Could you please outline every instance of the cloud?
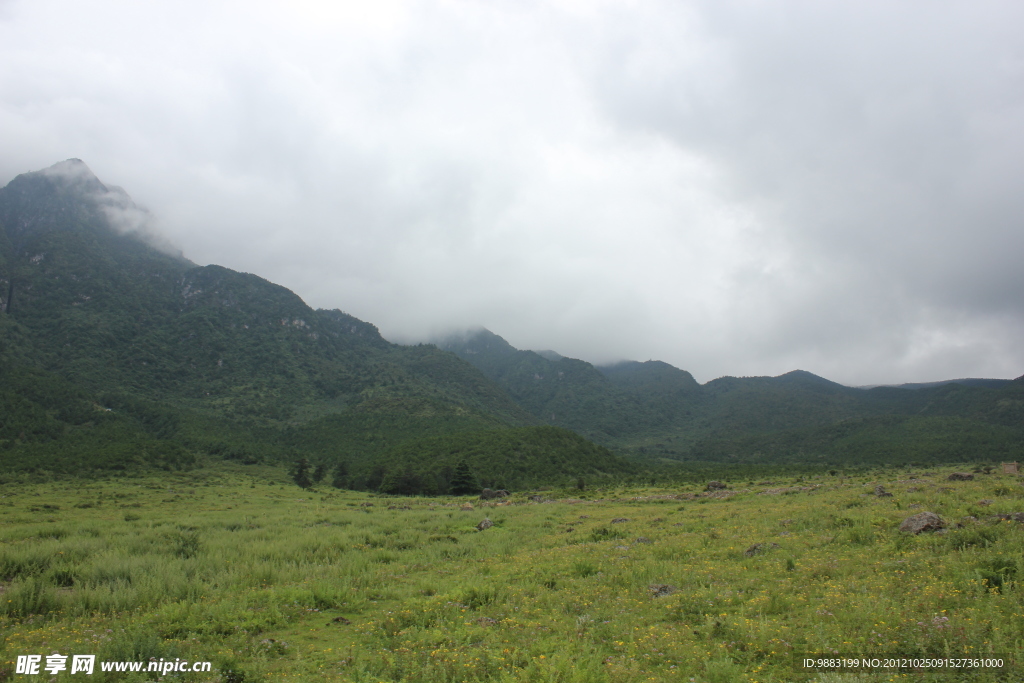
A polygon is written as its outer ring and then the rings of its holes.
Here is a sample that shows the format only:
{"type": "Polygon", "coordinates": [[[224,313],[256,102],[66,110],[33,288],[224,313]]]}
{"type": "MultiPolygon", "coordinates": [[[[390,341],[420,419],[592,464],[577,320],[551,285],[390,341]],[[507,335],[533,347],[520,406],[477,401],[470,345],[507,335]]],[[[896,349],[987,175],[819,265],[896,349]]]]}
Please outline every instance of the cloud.
{"type": "Polygon", "coordinates": [[[59,162],[41,170],[43,174],[62,184],[75,186],[75,190],[93,202],[111,228],[121,234],[129,234],[148,243],[153,247],[170,255],[182,257],[181,249],[174,246],[162,232],[157,221],[148,209],[137,205],[122,187],[103,184],[82,160],[74,158],[59,162]]]}
{"type": "Polygon", "coordinates": [[[86,160],[104,182],[116,182],[160,218],[160,229],[191,258],[256,273],[292,288],[313,305],[343,309],[377,324],[388,338],[414,340],[451,329],[482,324],[522,348],[546,348],[595,361],[660,358],[691,371],[702,381],[723,374],[773,374],[799,367],[848,383],[921,381],[956,375],[1018,376],[1021,371],[1021,254],[1022,63],[1015,27],[1023,11],[1010,4],[859,3],[855,5],[728,2],[315,3],[78,3],[38,0],[0,6],[0,173],[4,180],[72,155],[86,160]]]}

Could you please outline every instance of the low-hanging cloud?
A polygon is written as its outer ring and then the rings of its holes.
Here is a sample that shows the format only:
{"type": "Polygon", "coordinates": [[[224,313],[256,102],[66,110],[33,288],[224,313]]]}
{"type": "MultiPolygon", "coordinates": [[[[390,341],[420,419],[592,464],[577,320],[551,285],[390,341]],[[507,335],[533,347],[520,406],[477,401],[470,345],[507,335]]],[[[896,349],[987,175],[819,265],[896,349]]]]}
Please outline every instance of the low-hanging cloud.
{"type": "Polygon", "coordinates": [[[180,248],[174,247],[160,228],[158,222],[149,210],[136,204],[124,189],[118,186],[104,184],[100,182],[86,164],[79,159],[74,158],[59,162],[41,170],[43,174],[55,180],[59,183],[74,186],[77,192],[92,202],[110,228],[123,235],[130,235],[169,255],[183,257],[180,248]]]}
{"type": "Polygon", "coordinates": [[[1022,374],[1023,272],[1014,262],[1022,251],[1024,58],[1013,30],[1024,12],[1010,3],[924,4],[530,2],[494,4],[458,2],[288,3],[92,3],[39,0],[4,4],[0,24],[0,181],[74,155],[86,161],[104,182],[116,182],[160,218],[162,231],[192,259],[254,272],[292,288],[312,305],[343,309],[377,324],[392,339],[417,340],[452,329],[483,325],[523,348],[546,348],[595,361],[659,358],[691,371],[702,381],[723,374],[775,374],[799,367],[851,384],[1022,374]]]}

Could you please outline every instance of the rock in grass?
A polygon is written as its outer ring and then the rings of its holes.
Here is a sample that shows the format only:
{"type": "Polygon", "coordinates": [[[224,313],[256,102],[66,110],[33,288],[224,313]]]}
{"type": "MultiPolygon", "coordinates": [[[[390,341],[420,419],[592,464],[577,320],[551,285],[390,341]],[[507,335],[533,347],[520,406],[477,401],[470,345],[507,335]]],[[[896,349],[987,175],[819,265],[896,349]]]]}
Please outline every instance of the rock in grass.
{"type": "Polygon", "coordinates": [[[340,616],[331,620],[328,624],[335,623],[345,625],[351,624],[350,620],[342,616],[340,616]]]}
{"type": "Polygon", "coordinates": [[[667,584],[652,584],[648,587],[654,597],[657,598],[667,596],[675,593],[678,589],[674,586],[667,584]]]}
{"type": "Polygon", "coordinates": [[[901,532],[917,534],[927,531],[934,532],[944,528],[945,524],[941,517],[934,513],[925,511],[907,518],[902,522],[899,528],[901,532]]]}
{"type": "Polygon", "coordinates": [[[756,555],[761,554],[770,550],[780,548],[780,546],[776,543],[766,544],[768,543],[755,543],[748,548],[743,554],[747,557],[752,557],[756,555]]]}
{"type": "Polygon", "coordinates": [[[488,518],[483,519],[476,527],[478,531],[482,531],[490,528],[493,526],[493,522],[488,518]]]}
{"type": "Polygon", "coordinates": [[[504,498],[509,496],[509,491],[505,490],[495,490],[488,488],[484,488],[481,493],[480,499],[485,500],[500,498],[504,498]]]}
{"type": "Polygon", "coordinates": [[[883,486],[879,485],[875,486],[874,494],[878,497],[892,497],[893,494],[886,491],[883,486]]]}
{"type": "Polygon", "coordinates": [[[630,521],[630,519],[628,518],[615,518],[611,520],[611,524],[625,523],[630,521]]]}
{"type": "Polygon", "coordinates": [[[1016,513],[1000,513],[989,517],[989,520],[994,521],[1008,521],[1013,520],[1024,524],[1024,512],[1018,512],[1016,513]]]}
{"type": "Polygon", "coordinates": [[[714,480],[716,481],[710,481],[706,486],[706,491],[711,491],[723,489],[727,488],[726,484],[720,481],[714,480]]]}
{"type": "Polygon", "coordinates": [[[950,481],[966,481],[974,479],[974,475],[970,473],[960,472],[955,472],[950,474],[947,478],[950,481]]]}

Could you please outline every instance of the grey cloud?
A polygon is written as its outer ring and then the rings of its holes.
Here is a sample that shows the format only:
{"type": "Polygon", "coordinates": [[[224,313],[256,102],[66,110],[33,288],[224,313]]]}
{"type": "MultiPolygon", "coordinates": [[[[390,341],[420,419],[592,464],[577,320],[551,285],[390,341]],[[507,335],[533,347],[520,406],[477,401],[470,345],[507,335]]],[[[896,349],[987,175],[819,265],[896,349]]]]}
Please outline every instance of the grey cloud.
{"type": "MultiPolygon", "coordinates": [[[[624,57],[601,65],[594,85],[608,113],[621,125],[661,136],[684,149],[700,151],[726,171],[731,199],[751,207],[793,263],[781,273],[758,280],[759,306],[769,317],[737,315],[734,320],[760,323],[762,341],[752,341],[746,352],[780,358],[784,348],[816,347],[825,367],[874,363],[892,373],[928,371],[916,358],[923,338],[933,339],[935,357],[955,355],[960,341],[946,349],[938,339],[961,339],[983,329],[998,336],[970,345],[976,367],[999,373],[1019,373],[1021,355],[1011,350],[1020,325],[997,322],[1022,319],[1024,272],[1013,265],[1024,244],[1024,195],[1014,188],[1024,169],[1024,142],[1021,43],[1014,34],[1022,10],[1007,4],[925,6],[919,3],[795,4],[764,6],[714,2],[700,12],[708,59],[698,65],[717,74],[714,89],[700,86],[709,77],[685,62],[654,80],[630,65],[633,54],[650,61],[648,42],[638,39],[624,57]]],[[[745,291],[744,270],[738,270],[734,293],[745,291]]]]}
{"type": "MultiPolygon", "coordinates": [[[[0,181],[74,155],[83,158],[105,182],[116,182],[160,219],[159,229],[192,259],[255,272],[295,290],[312,305],[344,309],[377,325],[392,339],[417,340],[454,328],[484,325],[522,348],[546,348],[596,361],[659,358],[689,370],[702,381],[724,374],[775,374],[798,367],[853,384],[930,380],[955,375],[1020,375],[1022,252],[1022,65],[1017,28],[1024,11],[1012,4],[856,3],[544,3],[494,4],[405,2],[340,5],[252,3],[245,14],[219,3],[90,4],[40,0],[0,5],[0,150],[0,181]]],[[[127,227],[152,219],[110,199],[110,210],[127,227]]]]}

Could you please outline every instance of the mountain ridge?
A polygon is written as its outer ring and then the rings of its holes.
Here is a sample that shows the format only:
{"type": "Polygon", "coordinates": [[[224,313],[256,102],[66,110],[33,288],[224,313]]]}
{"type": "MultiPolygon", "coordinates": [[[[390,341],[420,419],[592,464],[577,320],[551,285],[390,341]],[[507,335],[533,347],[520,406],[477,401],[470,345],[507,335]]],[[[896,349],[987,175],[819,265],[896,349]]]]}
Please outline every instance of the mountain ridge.
{"type": "MultiPolygon", "coordinates": [[[[520,350],[482,327],[426,344],[403,346],[386,341],[374,325],[340,311],[310,308],[296,293],[261,277],[216,265],[197,266],[178,252],[158,248],[146,215],[124,191],[101,183],[79,159],[17,177],[0,190],[0,411],[0,446],[5,462],[50,470],[72,464],[125,469],[141,463],[180,468],[204,453],[249,462],[306,456],[327,463],[349,462],[365,484],[383,485],[382,462],[411,471],[431,490],[443,491],[452,452],[472,453],[478,466],[487,466],[486,451],[512,459],[520,443],[549,477],[588,472],[621,473],[688,462],[881,462],[978,457],[972,442],[994,457],[1024,456],[1024,381],[951,381],[913,388],[852,388],[799,369],[774,377],[721,377],[700,385],[689,372],[660,361],[626,361],[600,366],[553,352],[520,350]],[[412,466],[410,459],[418,451],[434,461],[412,466]],[[560,459],[558,468],[540,466],[544,457],[560,459]],[[527,429],[511,441],[502,430],[527,429]],[[565,430],[598,444],[585,447],[565,430]],[[617,463],[618,454],[635,464],[617,463]]],[[[513,481],[534,482],[529,473],[494,459],[513,481]]]]}
{"type": "Polygon", "coordinates": [[[132,226],[107,209],[135,210],[129,196],[102,183],[78,160],[17,177],[0,192],[0,290],[5,291],[0,319],[0,365],[4,390],[0,399],[8,414],[0,425],[0,445],[5,461],[45,470],[102,461],[103,443],[137,443],[136,451],[154,454],[168,449],[180,458],[119,456],[117,468],[145,462],[184,465],[202,452],[245,460],[287,459],[296,439],[325,459],[370,460],[405,439],[444,435],[453,431],[525,427],[537,422],[472,366],[432,346],[399,346],[384,340],[375,326],[338,310],[314,310],[292,291],[254,275],[215,265],[199,266],[180,256],[155,248],[141,219],[132,226]],[[33,399],[32,384],[51,388],[33,399]],[[332,447],[312,449],[330,435],[332,447]]]}
{"type": "MultiPolygon", "coordinates": [[[[894,439],[911,432],[893,422],[871,422],[888,416],[911,421],[929,419],[957,443],[956,452],[967,454],[971,445],[958,436],[965,430],[982,434],[988,425],[1018,429],[1024,428],[1024,406],[1012,394],[1012,381],[939,382],[923,387],[877,387],[867,389],[843,385],[801,369],[774,376],[737,377],[725,375],[700,385],[689,373],[662,361],[627,361],[596,367],[584,361],[569,359],[582,368],[574,375],[559,376],[563,394],[571,394],[577,404],[589,410],[567,411],[568,401],[562,401],[563,419],[550,406],[558,400],[541,386],[566,360],[559,353],[543,359],[533,352],[519,351],[489,330],[479,328],[435,341],[479,368],[540,420],[570,428],[602,444],[650,460],[730,459],[729,450],[742,449],[750,453],[764,453],[770,444],[776,454],[780,443],[799,451],[808,442],[818,449],[838,448],[848,429],[835,430],[835,426],[852,422],[875,434],[880,424],[889,426],[894,439]],[[578,379],[591,370],[604,376],[606,383],[589,383],[578,379]],[[975,416],[969,428],[947,421],[965,413],[975,416]],[[523,366],[533,369],[533,382],[523,382],[523,366]],[[600,409],[612,406],[611,415],[600,409]]],[[[998,450],[1004,453],[1014,451],[1005,439],[1013,439],[1004,432],[998,450]]],[[[870,457],[881,458],[873,449],[870,457]]]]}

